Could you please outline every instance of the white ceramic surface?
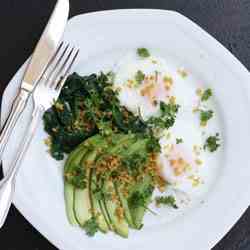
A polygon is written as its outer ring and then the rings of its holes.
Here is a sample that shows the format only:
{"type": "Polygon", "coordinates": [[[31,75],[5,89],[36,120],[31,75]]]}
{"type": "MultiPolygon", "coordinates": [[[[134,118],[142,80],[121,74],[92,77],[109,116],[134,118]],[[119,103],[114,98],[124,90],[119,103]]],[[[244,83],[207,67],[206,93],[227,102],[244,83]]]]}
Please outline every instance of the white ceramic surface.
{"type": "MultiPolygon", "coordinates": [[[[206,250],[211,248],[218,242],[240,217],[249,205],[250,177],[250,160],[248,156],[248,150],[250,138],[249,94],[249,74],[245,67],[212,37],[188,19],[176,12],[160,10],[117,10],[111,11],[98,12],[77,16],[70,20],[67,27],[64,40],[68,41],[80,47],[81,51],[79,58],[74,70],[81,73],[89,73],[103,69],[109,69],[114,66],[114,62],[122,56],[127,50],[139,47],[156,48],[162,51],[164,57],[186,67],[196,78],[212,87],[220,114],[223,134],[223,150],[221,158],[221,167],[213,187],[204,199],[204,203],[196,206],[169,223],[164,223],[147,226],[141,231],[131,233],[130,238],[125,240],[112,234],[106,235],[99,235],[94,238],[87,238],[82,230],[71,227],[67,222],[64,205],[62,173],[62,162],[55,162],[46,152],[46,148],[43,142],[46,135],[42,128],[42,121],[35,138],[18,175],[14,204],[30,223],[58,248],[64,250],[94,250],[98,249],[109,250],[141,249],[148,250],[155,249],[188,250],[206,250]]],[[[29,119],[31,106],[30,104],[13,136],[3,160],[5,171],[21,138],[29,119]]],[[[2,122],[4,121],[24,71],[25,64],[17,73],[9,84],[3,96],[2,109],[2,122]]]]}

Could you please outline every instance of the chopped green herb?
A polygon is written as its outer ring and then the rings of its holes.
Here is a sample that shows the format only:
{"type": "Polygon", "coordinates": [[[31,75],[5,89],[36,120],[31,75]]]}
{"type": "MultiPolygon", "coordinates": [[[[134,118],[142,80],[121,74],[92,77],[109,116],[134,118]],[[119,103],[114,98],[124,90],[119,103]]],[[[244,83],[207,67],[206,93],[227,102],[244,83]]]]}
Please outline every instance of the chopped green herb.
{"type": "Polygon", "coordinates": [[[109,71],[107,74],[108,80],[110,83],[113,83],[115,79],[115,73],[113,71],[109,71]]]}
{"type": "Polygon", "coordinates": [[[129,199],[129,203],[130,207],[134,209],[140,207],[144,207],[145,205],[145,199],[143,195],[143,194],[138,191],[136,193],[135,191],[129,199]]]}
{"type": "Polygon", "coordinates": [[[146,189],[141,192],[138,191],[134,192],[128,200],[128,203],[131,209],[135,209],[141,207],[145,208],[146,209],[150,212],[155,215],[157,215],[156,213],[147,207],[149,200],[148,200],[152,195],[152,191],[153,193],[154,187],[151,185],[149,185],[146,189]]]}
{"type": "Polygon", "coordinates": [[[156,204],[158,206],[162,205],[166,205],[176,209],[179,207],[176,205],[176,201],[174,197],[172,196],[159,196],[155,198],[156,204]]]}
{"type": "Polygon", "coordinates": [[[59,161],[59,160],[63,160],[64,156],[64,152],[62,152],[60,146],[53,137],[52,143],[49,150],[50,153],[53,158],[59,161]]]}
{"type": "Polygon", "coordinates": [[[148,124],[153,127],[156,128],[165,129],[165,128],[167,129],[173,126],[175,122],[177,112],[178,112],[180,106],[176,104],[171,103],[167,104],[161,101],[160,104],[160,116],[158,117],[152,117],[148,120],[148,124]]]}
{"type": "Polygon", "coordinates": [[[98,231],[98,224],[95,217],[93,217],[91,218],[84,223],[83,227],[85,230],[87,235],[91,237],[95,235],[98,231]]]}
{"type": "Polygon", "coordinates": [[[151,197],[152,193],[154,189],[153,186],[150,185],[142,192],[137,191],[132,194],[128,201],[131,208],[145,207],[148,198],[151,197]]]}
{"type": "Polygon", "coordinates": [[[94,197],[98,200],[102,200],[103,198],[104,196],[106,200],[110,200],[111,199],[111,195],[110,193],[105,191],[101,188],[97,188],[93,191],[94,197]]]}
{"type": "Polygon", "coordinates": [[[146,58],[150,56],[150,55],[149,51],[145,48],[138,48],[137,51],[138,56],[143,57],[141,58],[146,58]]]}
{"type": "Polygon", "coordinates": [[[105,136],[109,136],[111,135],[113,131],[112,130],[112,126],[111,122],[105,121],[107,122],[101,121],[97,123],[97,126],[101,135],[105,136]]]}
{"type": "Polygon", "coordinates": [[[81,189],[85,189],[87,184],[86,183],[86,172],[84,168],[80,165],[76,165],[78,166],[71,167],[73,168],[68,172],[65,173],[65,180],[69,183],[70,183],[77,188],[81,189]]]}
{"type": "Polygon", "coordinates": [[[159,153],[161,151],[161,147],[159,143],[159,139],[155,138],[154,136],[150,136],[149,139],[147,146],[147,150],[148,152],[159,153]]]}
{"type": "Polygon", "coordinates": [[[54,102],[55,108],[59,111],[63,111],[64,109],[64,105],[58,101],[56,102],[57,101],[54,102]]]}
{"type": "Polygon", "coordinates": [[[216,133],[216,135],[214,136],[209,136],[206,141],[204,147],[205,151],[207,149],[211,152],[213,152],[217,150],[220,145],[218,142],[220,141],[219,134],[220,133],[216,133]]]}
{"type": "Polygon", "coordinates": [[[98,201],[102,200],[103,196],[103,194],[102,190],[101,190],[97,188],[97,190],[96,188],[93,192],[93,194],[96,200],[100,200],[98,201]]]}
{"type": "Polygon", "coordinates": [[[123,159],[122,162],[123,167],[124,167],[127,169],[128,173],[134,176],[138,176],[138,175],[142,170],[143,166],[144,167],[148,160],[148,155],[144,153],[143,154],[135,153],[123,159]]]}
{"type": "Polygon", "coordinates": [[[211,110],[205,111],[201,110],[200,113],[200,117],[201,125],[206,125],[208,121],[209,120],[213,117],[213,113],[215,113],[211,110]]]}
{"type": "Polygon", "coordinates": [[[181,138],[176,138],[176,144],[180,144],[183,143],[183,139],[181,138]]]}
{"type": "Polygon", "coordinates": [[[140,70],[139,69],[136,73],[135,78],[137,85],[141,85],[143,81],[145,78],[145,74],[140,70]]]}
{"type": "Polygon", "coordinates": [[[201,101],[207,101],[212,95],[212,91],[209,87],[209,89],[206,89],[203,93],[201,97],[201,101]]]}

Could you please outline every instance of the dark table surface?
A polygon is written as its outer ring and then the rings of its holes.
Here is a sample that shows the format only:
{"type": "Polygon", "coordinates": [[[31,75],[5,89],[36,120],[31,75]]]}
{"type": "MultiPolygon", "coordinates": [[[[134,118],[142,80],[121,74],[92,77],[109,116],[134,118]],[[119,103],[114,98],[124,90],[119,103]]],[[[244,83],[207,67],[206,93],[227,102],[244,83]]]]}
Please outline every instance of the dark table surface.
{"type": "MultiPolygon", "coordinates": [[[[74,16],[78,14],[93,11],[109,9],[130,8],[155,8],[176,10],[194,21],[211,34],[233,53],[249,70],[250,68],[250,0],[71,0],[71,5],[70,16],[74,16]]],[[[7,0],[1,1],[0,10],[0,96],[1,96],[7,84],[18,69],[31,53],[46,23],[55,3],[55,0],[7,0]]],[[[49,250],[56,249],[26,221],[22,215],[12,206],[8,219],[4,227],[0,232],[0,250],[49,250]]],[[[233,228],[212,250],[250,250],[250,207],[238,222],[233,228]]]]}

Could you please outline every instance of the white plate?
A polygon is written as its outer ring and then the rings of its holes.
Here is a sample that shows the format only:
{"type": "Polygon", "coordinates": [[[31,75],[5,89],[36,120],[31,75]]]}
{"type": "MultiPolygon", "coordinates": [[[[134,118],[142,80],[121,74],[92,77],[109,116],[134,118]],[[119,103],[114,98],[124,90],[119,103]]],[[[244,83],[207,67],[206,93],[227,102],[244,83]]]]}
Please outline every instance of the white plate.
{"type": "MultiPolygon", "coordinates": [[[[14,203],[29,222],[57,247],[64,250],[97,249],[122,250],[129,249],[140,250],[163,249],[184,250],[188,249],[197,250],[204,250],[212,248],[228,231],[243,213],[249,204],[250,178],[250,172],[249,143],[250,139],[249,93],[249,74],[242,64],[214,39],[191,21],[178,13],[161,10],[114,10],[87,14],[75,17],[69,21],[64,39],[76,45],[81,49],[80,57],[74,70],[83,73],[87,73],[112,67],[115,59],[119,57],[128,49],[144,46],[150,48],[157,48],[164,52],[164,56],[188,68],[196,78],[208,84],[213,88],[220,113],[224,144],[221,169],[213,188],[205,198],[205,203],[198,205],[173,221],[162,225],[146,227],[142,231],[131,234],[130,238],[125,240],[111,234],[106,236],[100,235],[94,238],[89,238],[80,230],[69,225],[66,218],[64,205],[62,173],[62,164],[53,160],[46,152],[43,140],[46,136],[42,128],[42,122],[18,176],[14,203]]],[[[4,94],[2,108],[2,122],[5,118],[24,71],[24,65],[9,84],[4,94]]],[[[12,139],[4,158],[4,168],[6,169],[29,119],[30,108],[24,115],[12,139]]]]}

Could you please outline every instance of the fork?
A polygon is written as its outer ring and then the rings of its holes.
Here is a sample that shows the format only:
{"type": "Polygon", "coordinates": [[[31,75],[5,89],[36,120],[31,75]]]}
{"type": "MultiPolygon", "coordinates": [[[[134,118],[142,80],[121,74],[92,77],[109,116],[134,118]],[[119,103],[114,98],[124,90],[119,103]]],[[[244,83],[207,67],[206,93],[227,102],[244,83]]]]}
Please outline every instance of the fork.
{"type": "Polygon", "coordinates": [[[16,175],[36,131],[38,123],[41,119],[44,112],[52,106],[53,101],[57,99],[71,69],[79,53],[79,49],[72,47],[71,49],[69,44],[65,47],[61,44],[55,54],[50,63],[33,93],[32,97],[33,103],[33,109],[31,121],[26,133],[21,142],[17,153],[14,160],[11,163],[8,171],[5,177],[0,183],[0,228],[2,227],[6,219],[9,209],[11,205],[15,188],[15,183],[16,175]]]}

